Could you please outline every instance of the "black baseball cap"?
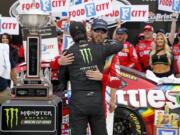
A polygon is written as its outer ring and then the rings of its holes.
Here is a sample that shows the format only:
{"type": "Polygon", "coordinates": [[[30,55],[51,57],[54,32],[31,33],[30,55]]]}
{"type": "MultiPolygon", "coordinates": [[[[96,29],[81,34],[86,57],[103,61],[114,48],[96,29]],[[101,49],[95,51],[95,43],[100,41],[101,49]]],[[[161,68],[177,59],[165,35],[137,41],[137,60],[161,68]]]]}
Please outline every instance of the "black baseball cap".
{"type": "Polygon", "coordinates": [[[158,32],[165,34],[166,34],[165,30],[163,29],[159,29],[155,32],[158,33],[160,33],[158,32]]]}
{"type": "Polygon", "coordinates": [[[96,19],[93,21],[92,28],[94,30],[101,29],[107,31],[108,31],[108,27],[107,29],[108,25],[107,22],[105,20],[101,19],[96,19]]]}
{"type": "Polygon", "coordinates": [[[116,32],[116,34],[128,34],[128,30],[125,28],[118,28],[116,32]]]}

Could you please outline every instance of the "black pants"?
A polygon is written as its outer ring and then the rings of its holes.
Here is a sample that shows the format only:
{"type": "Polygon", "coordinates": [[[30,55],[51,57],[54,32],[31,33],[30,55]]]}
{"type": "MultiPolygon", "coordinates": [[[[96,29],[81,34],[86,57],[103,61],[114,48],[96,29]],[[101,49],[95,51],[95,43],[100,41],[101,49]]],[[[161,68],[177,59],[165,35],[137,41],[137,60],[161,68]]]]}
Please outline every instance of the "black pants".
{"type": "Polygon", "coordinates": [[[78,92],[74,94],[72,94],[72,99],[70,105],[70,121],[71,135],[86,135],[87,124],[89,123],[91,130],[91,134],[94,135],[107,135],[106,124],[104,108],[103,103],[102,92],[78,92]]]}

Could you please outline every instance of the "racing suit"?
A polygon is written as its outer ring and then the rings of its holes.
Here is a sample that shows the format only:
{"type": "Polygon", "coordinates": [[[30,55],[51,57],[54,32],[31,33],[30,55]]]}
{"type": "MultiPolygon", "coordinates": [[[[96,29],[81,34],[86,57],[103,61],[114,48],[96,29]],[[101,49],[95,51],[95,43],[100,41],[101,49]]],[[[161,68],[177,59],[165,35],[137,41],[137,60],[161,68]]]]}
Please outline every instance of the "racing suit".
{"type": "Polygon", "coordinates": [[[143,71],[145,72],[149,67],[149,55],[152,48],[153,42],[154,44],[153,40],[143,40],[139,42],[136,46],[136,50],[138,57],[138,59],[143,71]]]}
{"type": "Polygon", "coordinates": [[[87,70],[92,70],[96,69],[96,64],[102,73],[106,57],[118,52],[122,49],[122,46],[115,42],[113,44],[106,44],[106,45],[90,43],[86,44],[78,45],[74,45],[68,49],[67,53],[73,53],[75,58],[74,57],[74,61],[71,65],[65,66],[61,66],[60,70],[60,74],[59,81],[65,85],[69,79],[71,82],[72,93],[71,97],[70,106],[70,119],[71,135],[85,135],[86,131],[87,123],[89,123],[91,130],[92,135],[107,135],[105,117],[103,101],[102,83],[99,81],[89,80],[86,76],[85,74],[87,70]]]}
{"type": "MultiPolygon", "coordinates": [[[[139,63],[137,55],[136,50],[133,45],[132,46],[129,42],[125,42],[123,45],[123,50],[119,52],[118,52],[117,56],[118,56],[117,58],[119,59],[120,65],[131,68],[136,69],[140,71],[141,71],[141,67],[139,63]]],[[[115,59],[114,60],[115,62],[115,59]]]]}
{"type": "Polygon", "coordinates": [[[180,74],[180,43],[178,44],[177,44],[172,47],[174,58],[174,70],[175,74],[180,74]]]}

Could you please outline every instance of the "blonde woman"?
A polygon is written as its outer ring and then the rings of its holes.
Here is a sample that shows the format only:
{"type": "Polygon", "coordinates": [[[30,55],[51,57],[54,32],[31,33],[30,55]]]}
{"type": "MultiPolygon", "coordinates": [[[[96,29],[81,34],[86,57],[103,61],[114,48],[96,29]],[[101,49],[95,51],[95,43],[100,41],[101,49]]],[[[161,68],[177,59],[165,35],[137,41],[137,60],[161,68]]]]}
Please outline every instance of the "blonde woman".
{"type": "Polygon", "coordinates": [[[161,77],[166,77],[170,75],[171,75],[171,68],[172,60],[172,56],[170,48],[167,43],[167,40],[164,34],[163,33],[159,33],[156,35],[155,42],[155,43],[153,47],[151,52],[150,53],[150,65],[152,70],[155,74],[156,76],[161,77]]]}

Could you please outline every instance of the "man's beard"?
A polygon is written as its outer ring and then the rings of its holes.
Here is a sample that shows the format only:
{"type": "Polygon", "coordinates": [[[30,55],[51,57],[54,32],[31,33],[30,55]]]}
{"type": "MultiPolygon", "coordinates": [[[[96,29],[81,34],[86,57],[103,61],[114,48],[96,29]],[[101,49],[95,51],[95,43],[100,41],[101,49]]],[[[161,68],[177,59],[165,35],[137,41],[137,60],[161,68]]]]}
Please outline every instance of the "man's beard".
{"type": "Polygon", "coordinates": [[[94,36],[94,41],[97,43],[103,43],[105,39],[104,37],[100,36],[96,36],[95,38],[94,36]]]}
{"type": "Polygon", "coordinates": [[[125,41],[125,39],[121,38],[122,39],[118,39],[116,40],[120,43],[124,43],[125,41]]]}

